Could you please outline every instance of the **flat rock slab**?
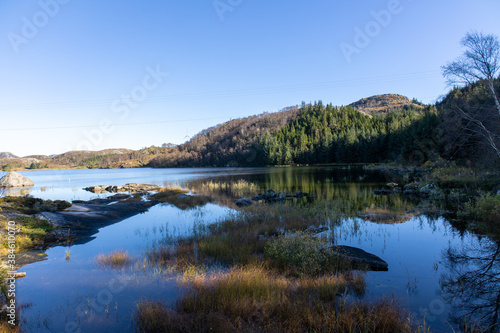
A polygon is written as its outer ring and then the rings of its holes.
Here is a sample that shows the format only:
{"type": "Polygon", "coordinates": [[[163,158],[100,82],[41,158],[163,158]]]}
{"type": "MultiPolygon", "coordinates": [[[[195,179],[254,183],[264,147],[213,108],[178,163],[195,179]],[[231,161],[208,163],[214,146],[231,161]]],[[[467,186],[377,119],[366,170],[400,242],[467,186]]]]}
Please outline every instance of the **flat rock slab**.
{"type": "MultiPolygon", "coordinates": [[[[73,244],[80,244],[85,243],[93,239],[99,228],[119,222],[125,219],[144,212],[160,202],[154,201],[130,201],[121,196],[102,199],[97,199],[86,201],[77,200],[73,201],[74,205],[70,208],[63,211],[53,212],[44,212],[37,215],[40,217],[50,220],[55,226],[63,228],[70,228],[74,236],[73,244]]],[[[54,242],[58,242],[59,237],[55,237],[54,242]]]]}
{"type": "Polygon", "coordinates": [[[129,183],[122,186],[116,185],[100,185],[83,188],[85,190],[94,193],[118,193],[122,192],[137,193],[144,193],[154,191],[158,191],[162,189],[162,187],[155,185],[147,184],[133,183],[129,183]]]}
{"type": "Polygon", "coordinates": [[[349,262],[354,268],[365,269],[376,271],[388,271],[388,264],[383,260],[379,257],[373,254],[367,252],[361,249],[354,247],[342,245],[335,245],[331,247],[333,251],[337,253],[340,257],[349,261],[349,262]]]}

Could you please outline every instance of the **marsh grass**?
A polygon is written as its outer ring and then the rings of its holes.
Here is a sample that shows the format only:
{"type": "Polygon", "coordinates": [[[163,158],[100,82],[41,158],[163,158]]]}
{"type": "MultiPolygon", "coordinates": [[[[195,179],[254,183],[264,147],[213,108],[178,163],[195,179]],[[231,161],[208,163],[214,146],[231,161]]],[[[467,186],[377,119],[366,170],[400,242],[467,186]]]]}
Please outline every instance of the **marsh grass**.
{"type": "Polygon", "coordinates": [[[180,240],[174,245],[161,245],[151,248],[146,254],[146,261],[151,265],[159,265],[177,274],[179,283],[186,288],[186,294],[173,306],[151,300],[140,300],[135,316],[136,328],[141,332],[410,332],[411,328],[407,313],[396,303],[386,299],[376,302],[357,301],[357,296],[365,293],[364,273],[352,271],[349,267],[343,265],[329,249],[329,240],[316,237],[306,231],[309,226],[327,225],[331,228],[342,215],[335,203],[317,202],[305,207],[285,204],[251,206],[223,220],[208,226],[203,226],[193,232],[194,236],[180,240]]]}
{"type": "Polygon", "coordinates": [[[201,184],[201,189],[205,191],[213,192],[217,191],[222,192],[228,192],[235,197],[248,197],[256,195],[260,191],[260,187],[254,183],[241,179],[237,180],[239,181],[233,182],[219,182],[211,180],[201,184]]]}
{"type": "Polygon", "coordinates": [[[250,265],[245,267],[235,267],[225,273],[193,279],[189,282],[194,290],[172,307],[160,302],[150,301],[142,301],[138,303],[138,309],[135,316],[137,327],[140,332],[295,332],[331,331],[336,332],[407,332],[411,331],[405,314],[398,305],[388,300],[372,303],[348,302],[342,295],[355,288],[354,284],[360,283],[360,278],[342,274],[327,275],[315,278],[307,277],[296,279],[286,278],[262,266],[250,265]]]}
{"type": "Polygon", "coordinates": [[[112,253],[106,255],[104,254],[100,254],[96,257],[96,261],[98,265],[104,268],[108,268],[117,269],[127,267],[133,262],[127,251],[121,250],[117,250],[112,253]]]}
{"type": "Polygon", "coordinates": [[[189,190],[183,189],[179,187],[174,187],[170,188],[164,188],[159,192],[150,196],[151,199],[158,201],[162,203],[169,203],[183,210],[190,209],[207,204],[207,203],[212,201],[208,196],[200,195],[190,195],[180,196],[183,194],[189,193],[189,190]]]}
{"type": "Polygon", "coordinates": [[[324,238],[319,238],[312,234],[305,232],[295,232],[294,234],[282,235],[267,242],[264,249],[265,257],[269,261],[272,266],[289,275],[296,276],[316,276],[320,274],[329,272],[350,270],[352,268],[347,261],[340,258],[332,249],[329,242],[324,238]]]}

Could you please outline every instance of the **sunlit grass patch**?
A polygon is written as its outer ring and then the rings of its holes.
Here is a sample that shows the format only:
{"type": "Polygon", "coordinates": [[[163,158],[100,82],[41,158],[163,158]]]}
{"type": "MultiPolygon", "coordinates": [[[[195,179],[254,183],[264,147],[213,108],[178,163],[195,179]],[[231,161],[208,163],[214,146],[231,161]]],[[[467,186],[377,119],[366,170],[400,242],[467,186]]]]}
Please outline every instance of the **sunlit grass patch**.
{"type": "Polygon", "coordinates": [[[326,275],[318,278],[308,278],[290,279],[269,270],[262,266],[251,265],[244,267],[236,267],[227,272],[211,275],[191,280],[190,284],[194,290],[172,307],[160,302],[148,301],[139,303],[135,319],[140,332],[154,332],[171,331],[188,332],[192,331],[201,332],[318,332],[322,331],[341,332],[411,332],[406,315],[397,304],[387,300],[374,303],[348,302],[342,296],[352,288],[353,279],[347,275],[339,274],[326,275]]]}
{"type": "Polygon", "coordinates": [[[0,220],[0,242],[2,245],[0,251],[0,255],[4,255],[8,254],[8,242],[9,226],[11,233],[14,229],[15,237],[16,251],[24,251],[38,245],[43,245],[45,235],[55,229],[49,221],[40,219],[33,217],[27,217],[21,216],[14,219],[16,220],[14,225],[9,225],[8,220],[3,217],[0,220]]]}
{"type": "Polygon", "coordinates": [[[247,181],[243,179],[239,179],[237,182],[231,181],[226,182],[222,181],[215,181],[211,180],[203,183],[201,186],[202,190],[228,192],[237,197],[248,197],[253,196],[259,193],[260,188],[257,184],[247,181]]]}
{"type": "Polygon", "coordinates": [[[265,257],[273,267],[275,267],[281,271],[296,276],[316,276],[320,274],[342,270],[345,271],[351,268],[348,262],[339,258],[331,248],[329,243],[325,238],[321,238],[306,232],[296,232],[290,234],[277,237],[267,242],[265,246],[265,257]]]}
{"type": "Polygon", "coordinates": [[[114,252],[106,255],[104,254],[100,254],[96,257],[96,261],[99,266],[106,268],[111,268],[115,269],[120,268],[127,267],[133,262],[127,251],[121,250],[117,250],[114,252]]]}

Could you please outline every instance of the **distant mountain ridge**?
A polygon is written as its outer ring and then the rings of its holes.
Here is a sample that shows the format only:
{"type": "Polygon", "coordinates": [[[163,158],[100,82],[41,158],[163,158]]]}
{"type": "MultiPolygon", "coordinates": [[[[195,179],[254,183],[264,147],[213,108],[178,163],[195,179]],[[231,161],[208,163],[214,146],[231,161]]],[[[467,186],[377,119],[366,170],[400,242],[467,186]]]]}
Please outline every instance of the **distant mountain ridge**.
{"type": "MultiPolygon", "coordinates": [[[[263,144],[262,138],[272,139],[277,133],[294,122],[310,122],[322,108],[336,109],[340,112],[346,112],[357,119],[355,114],[372,116],[376,114],[382,116],[393,110],[410,110],[417,113],[426,107],[422,104],[399,94],[387,94],[368,97],[351,104],[346,108],[337,108],[331,105],[325,106],[321,103],[312,105],[302,102],[302,106],[291,106],[274,113],[266,113],[235,119],[204,129],[186,142],[180,145],[164,144],[160,147],[153,146],[139,150],[121,149],[107,149],[99,151],[72,151],[56,155],[34,155],[20,158],[10,153],[0,153],[0,168],[4,170],[12,169],[67,168],[126,168],[146,166],[155,167],[227,166],[261,166],[267,160],[262,157],[269,155],[269,151],[264,151],[268,145],[263,144]]],[[[338,137],[343,137],[351,125],[347,124],[343,128],[335,129],[332,133],[338,133],[338,137]]],[[[321,136],[330,129],[316,126],[316,137],[321,136]]],[[[328,123],[325,119],[321,119],[321,123],[328,123]]],[[[330,124],[322,126],[332,127],[336,125],[330,124]]],[[[290,139],[295,135],[291,132],[290,139]]]]}
{"type": "Polygon", "coordinates": [[[19,158],[19,157],[9,152],[0,152],[0,158],[13,159],[19,158]]]}
{"type": "Polygon", "coordinates": [[[397,94],[384,94],[382,95],[377,95],[361,99],[355,102],[348,105],[359,111],[369,115],[378,114],[385,114],[392,110],[401,110],[412,106],[418,108],[422,108],[425,106],[415,100],[410,100],[408,97],[397,94]]]}

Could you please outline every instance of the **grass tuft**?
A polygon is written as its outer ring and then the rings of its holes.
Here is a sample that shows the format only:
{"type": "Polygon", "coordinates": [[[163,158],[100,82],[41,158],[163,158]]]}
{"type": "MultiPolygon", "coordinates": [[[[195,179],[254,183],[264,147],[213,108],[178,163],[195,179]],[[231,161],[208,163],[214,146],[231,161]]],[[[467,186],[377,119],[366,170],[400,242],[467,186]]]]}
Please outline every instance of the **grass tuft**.
{"type": "Polygon", "coordinates": [[[96,259],[98,265],[104,268],[109,268],[116,269],[120,268],[127,267],[133,262],[127,251],[121,250],[117,250],[110,254],[104,255],[106,254],[99,254],[96,259]]]}

